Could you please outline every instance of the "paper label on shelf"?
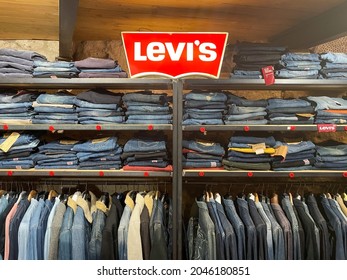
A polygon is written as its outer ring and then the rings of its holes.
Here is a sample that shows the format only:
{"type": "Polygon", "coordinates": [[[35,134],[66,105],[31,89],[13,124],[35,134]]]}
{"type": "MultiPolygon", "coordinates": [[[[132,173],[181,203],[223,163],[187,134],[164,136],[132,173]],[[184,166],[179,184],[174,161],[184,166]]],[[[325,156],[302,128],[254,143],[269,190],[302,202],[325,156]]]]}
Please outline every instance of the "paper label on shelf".
{"type": "Polygon", "coordinates": [[[109,137],[103,137],[105,138],[94,139],[92,140],[92,144],[95,144],[105,142],[111,138],[109,137]]]}
{"type": "Polygon", "coordinates": [[[275,83],[274,67],[272,66],[267,66],[260,69],[262,70],[262,74],[265,82],[265,85],[271,85],[275,83]]]}
{"type": "Polygon", "coordinates": [[[270,156],[280,156],[284,158],[285,160],[288,150],[288,146],[280,146],[276,148],[275,149],[275,153],[270,156]]]}
{"type": "Polygon", "coordinates": [[[12,132],[6,139],[1,145],[0,143],[0,149],[4,152],[8,152],[10,149],[14,144],[20,136],[21,135],[17,132],[12,132]]]}
{"type": "Polygon", "coordinates": [[[336,132],[336,124],[317,124],[317,126],[318,132],[323,133],[332,132],[336,132]]]}
{"type": "Polygon", "coordinates": [[[253,151],[257,154],[263,154],[265,153],[266,145],[265,143],[259,143],[257,144],[252,144],[251,146],[253,151]]]}
{"type": "Polygon", "coordinates": [[[74,145],[78,143],[80,141],[72,140],[60,140],[59,143],[63,145],[74,145]]]}
{"type": "Polygon", "coordinates": [[[172,78],[179,78],[191,75],[198,76],[203,76],[211,78],[218,78],[220,74],[223,59],[228,36],[228,32],[122,32],[122,38],[129,70],[129,74],[133,78],[156,75],[172,78]]]}
{"type": "Polygon", "coordinates": [[[215,162],[211,162],[211,167],[217,167],[217,163],[215,162]]]}

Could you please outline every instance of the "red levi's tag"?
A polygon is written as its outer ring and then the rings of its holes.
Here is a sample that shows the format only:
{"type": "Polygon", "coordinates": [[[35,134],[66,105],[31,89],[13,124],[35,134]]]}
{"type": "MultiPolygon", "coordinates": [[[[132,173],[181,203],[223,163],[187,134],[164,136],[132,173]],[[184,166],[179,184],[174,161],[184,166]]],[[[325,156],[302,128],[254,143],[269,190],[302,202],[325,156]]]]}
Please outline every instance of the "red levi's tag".
{"type": "Polygon", "coordinates": [[[275,83],[274,67],[272,66],[267,66],[262,68],[262,74],[266,85],[271,85],[275,83]]]}
{"type": "Polygon", "coordinates": [[[325,132],[336,132],[336,124],[317,124],[317,128],[318,132],[322,133],[325,132]]]}

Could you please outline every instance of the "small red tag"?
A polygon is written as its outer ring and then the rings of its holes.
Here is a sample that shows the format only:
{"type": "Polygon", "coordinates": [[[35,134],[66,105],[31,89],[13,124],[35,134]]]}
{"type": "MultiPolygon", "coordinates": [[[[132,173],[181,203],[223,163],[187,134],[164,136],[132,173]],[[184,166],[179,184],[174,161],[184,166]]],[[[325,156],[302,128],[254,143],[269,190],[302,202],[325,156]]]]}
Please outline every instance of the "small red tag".
{"type": "Polygon", "coordinates": [[[52,132],[56,131],[55,130],[54,126],[49,126],[49,130],[52,132]]]}
{"type": "Polygon", "coordinates": [[[201,172],[198,173],[199,176],[202,177],[206,174],[205,173],[201,171],[201,172]]]}
{"type": "Polygon", "coordinates": [[[253,177],[253,172],[248,172],[247,175],[249,177],[253,177]]]}
{"type": "Polygon", "coordinates": [[[100,125],[96,125],[96,130],[100,131],[101,129],[102,131],[102,126],[100,125]]]}
{"type": "Polygon", "coordinates": [[[290,172],[289,175],[290,178],[294,178],[295,176],[296,175],[292,172],[290,172]]]}
{"type": "Polygon", "coordinates": [[[318,132],[322,133],[325,132],[325,133],[330,132],[336,132],[336,124],[317,124],[317,128],[318,132]]]}
{"type": "Polygon", "coordinates": [[[347,178],[347,172],[343,172],[342,176],[343,174],[343,177],[347,178]]]}
{"type": "Polygon", "coordinates": [[[9,128],[10,127],[6,124],[3,125],[3,130],[8,130],[9,128]]]}
{"type": "Polygon", "coordinates": [[[56,176],[55,175],[54,171],[49,171],[49,176],[54,177],[52,176],[56,176]]]}
{"type": "Polygon", "coordinates": [[[201,133],[205,133],[206,131],[205,127],[202,127],[199,129],[201,133]]]}
{"type": "Polygon", "coordinates": [[[243,130],[247,132],[250,130],[249,126],[244,126],[243,130]]]}
{"type": "Polygon", "coordinates": [[[153,125],[148,125],[148,130],[151,131],[153,130],[153,125]]]}
{"type": "Polygon", "coordinates": [[[149,172],[144,172],[144,177],[148,177],[149,176],[149,172]]]}
{"type": "Polygon", "coordinates": [[[99,176],[102,177],[104,176],[104,172],[103,171],[99,171],[99,176]]]}
{"type": "Polygon", "coordinates": [[[13,171],[7,171],[7,175],[10,176],[12,176],[13,175],[13,171]]]}
{"type": "Polygon", "coordinates": [[[265,85],[271,85],[275,83],[274,67],[272,66],[267,66],[262,68],[262,73],[265,83],[265,85]]]}

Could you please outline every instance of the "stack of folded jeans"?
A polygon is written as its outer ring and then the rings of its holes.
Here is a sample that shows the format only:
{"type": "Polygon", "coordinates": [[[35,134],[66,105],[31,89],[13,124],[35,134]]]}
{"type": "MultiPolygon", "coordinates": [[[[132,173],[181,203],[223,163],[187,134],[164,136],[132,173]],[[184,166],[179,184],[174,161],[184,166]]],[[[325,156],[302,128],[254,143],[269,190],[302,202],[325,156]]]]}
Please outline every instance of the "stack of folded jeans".
{"type": "Polygon", "coordinates": [[[20,77],[18,78],[32,77],[34,61],[46,61],[46,57],[42,55],[35,52],[22,50],[17,50],[4,48],[0,50],[0,77],[20,77]]]}
{"type": "Polygon", "coordinates": [[[272,98],[268,100],[268,104],[267,108],[268,114],[269,124],[310,124],[314,123],[314,108],[310,102],[306,100],[300,99],[288,99],[272,98]]]}
{"type": "Polygon", "coordinates": [[[76,111],[78,112],[78,119],[79,123],[84,124],[116,123],[123,123],[125,118],[124,113],[122,107],[122,94],[114,93],[104,89],[94,89],[79,93],[76,97],[75,101],[75,105],[77,105],[76,111]]]}
{"type": "Polygon", "coordinates": [[[35,169],[77,169],[78,165],[78,159],[75,151],[72,150],[74,146],[79,141],[69,140],[57,140],[55,141],[49,142],[45,144],[38,147],[39,152],[34,156],[35,164],[35,169]]]}
{"type": "Polygon", "coordinates": [[[267,124],[268,120],[266,118],[267,113],[266,108],[268,104],[267,100],[263,99],[255,100],[248,100],[242,97],[239,97],[232,94],[228,94],[228,102],[227,100],[228,107],[228,111],[224,118],[225,124],[230,125],[248,124],[253,125],[262,125],[267,124]]]}
{"type": "Polygon", "coordinates": [[[318,169],[327,169],[346,170],[347,155],[347,145],[342,143],[338,143],[337,145],[327,146],[316,146],[316,158],[315,167],[318,169]]]}
{"type": "Polygon", "coordinates": [[[122,152],[122,147],[117,143],[118,139],[117,137],[106,137],[102,138],[94,139],[73,145],[72,151],[77,152],[77,156],[79,161],[79,169],[88,170],[97,170],[101,169],[108,170],[119,170],[122,166],[121,156],[122,152]]]}
{"type": "Polygon", "coordinates": [[[310,96],[306,98],[313,102],[315,106],[316,115],[315,118],[315,123],[320,123],[322,124],[327,123],[338,124],[342,124],[347,122],[347,100],[342,98],[323,96],[310,96]]]}
{"type": "Polygon", "coordinates": [[[119,66],[117,61],[110,59],[106,59],[90,57],[82,60],[75,61],[75,67],[77,67],[80,72],[77,77],[84,78],[127,78],[127,73],[119,66]]]}
{"type": "Polygon", "coordinates": [[[316,152],[314,143],[310,141],[302,141],[298,143],[285,143],[278,141],[275,148],[279,148],[281,146],[285,146],[288,152],[282,156],[275,156],[272,162],[272,169],[277,171],[298,170],[309,170],[314,168],[315,158],[315,154],[316,152]]]}
{"type": "Polygon", "coordinates": [[[320,54],[320,57],[322,61],[322,68],[320,71],[322,77],[328,79],[346,79],[347,77],[347,54],[345,53],[335,53],[327,52],[329,53],[324,53],[320,54]]]}
{"type": "Polygon", "coordinates": [[[67,92],[58,92],[54,94],[49,94],[45,93],[39,95],[35,102],[33,102],[34,112],[37,113],[34,117],[32,122],[36,124],[53,124],[57,123],[66,124],[78,124],[78,117],[75,106],[75,96],[67,92]]]}
{"type": "Polygon", "coordinates": [[[22,90],[17,92],[11,92],[5,91],[4,93],[0,93],[0,122],[8,124],[27,124],[31,123],[34,113],[32,106],[33,100],[34,102],[41,92],[33,91],[22,90]]]}
{"type": "Polygon", "coordinates": [[[122,155],[122,159],[124,160],[124,165],[123,170],[140,171],[172,171],[172,167],[169,163],[169,160],[166,141],[161,137],[157,137],[156,139],[152,139],[143,137],[136,137],[127,141],[124,146],[124,151],[122,155]]]}
{"type": "Polygon", "coordinates": [[[182,144],[183,150],[183,168],[213,168],[222,166],[222,161],[224,154],[225,156],[225,151],[223,147],[218,143],[210,142],[206,141],[188,140],[183,140],[182,144]]]}
{"type": "Polygon", "coordinates": [[[184,106],[183,125],[224,125],[223,116],[227,109],[227,95],[222,92],[203,92],[193,91],[189,93],[184,95],[184,106]]]}
{"type": "Polygon", "coordinates": [[[319,54],[309,53],[287,53],[282,55],[280,63],[281,69],[275,71],[276,78],[280,78],[291,79],[293,78],[298,79],[317,79],[319,76],[319,71],[321,68],[321,62],[319,54]]]}
{"type": "Polygon", "coordinates": [[[264,43],[259,43],[241,42],[236,44],[236,55],[234,55],[234,61],[236,65],[233,70],[231,78],[236,78],[259,79],[263,79],[261,69],[267,66],[274,66],[274,68],[278,64],[282,54],[286,53],[286,47],[276,46],[264,43]]]}
{"type": "Polygon", "coordinates": [[[275,149],[276,141],[273,136],[267,137],[268,138],[260,137],[236,136],[231,136],[228,146],[228,157],[225,159],[223,159],[223,164],[225,169],[230,170],[240,169],[253,170],[271,170],[271,163],[272,159],[271,155],[275,154],[275,149]]]}
{"type": "Polygon", "coordinates": [[[75,67],[74,62],[56,61],[57,62],[39,61],[34,61],[34,66],[33,77],[42,78],[58,77],[59,78],[70,78],[77,77],[79,72],[79,70],[75,67]]]}
{"type": "MultiPolygon", "coordinates": [[[[5,169],[28,169],[34,167],[34,162],[33,158],[40,141],[35,135],[29,134],[21,134],[11,147],[5,151],[1,148],[0,153],[0,168],[5,169]]],[[[9,139],[8,135],[3,135],[0,139],[0,147],[6,144],[5,140],[9,139]]]]}
{"type": "Polygon", "coordinates": [[[139,92],[128,93],[123,96],[123,101],[126,108],[126,124],[172,124],[172,110],[169,103],[169,99],[166,93],[155,94],[149,91],[143,91],[139,92]]]}

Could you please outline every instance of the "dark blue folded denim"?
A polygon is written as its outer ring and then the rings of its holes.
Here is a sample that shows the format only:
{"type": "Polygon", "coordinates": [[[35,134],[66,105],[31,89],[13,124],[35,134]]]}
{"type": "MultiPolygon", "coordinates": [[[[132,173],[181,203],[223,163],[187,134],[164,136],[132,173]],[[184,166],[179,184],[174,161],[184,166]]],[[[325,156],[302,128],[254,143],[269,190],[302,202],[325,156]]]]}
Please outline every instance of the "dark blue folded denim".
{"type": "Polygon", "coordinates": [[[170,112],[170,108],[167,106],[161,106],[157,105],[159,106],[131,106],[127,107],[127,110],[131,111],[144,112],[168,112],[166,113],[170,112]]]}
{"type": "Polygon", "coordinates": [[[62,160],[51,162],[46,162],[44,161],[40,163],[39,161],[37,164],[37,166],[44,166],[52,168],[55,168],[57,166],[74,166],[78,165],[78,161],[76,157],[76,160],[67,160],[69,161],[62,160]]]}
{"type": "Polygon", "coordinates": [[[128,140],[124,146],[123,151],[128,153],[133,152],[141,152],[160,151],[166,151],[166,145],[165,141],[158,140],[158,141],[153,140],[149,139],[131,138],[133,139],[128,140]]]}
{"type": "Polygon", "coordinates": [[[87,116],[85,117],[78,117],[78,119],[79,123],[83,124],[102,123],[122,123],[125,121],[125,117],[123,116],[117,116],[99,117],[93,117],[87,116]]]}
{"type": "Polygon", "coordinates": [[[210,154],[211,155],[224,156],[225,152],[224,148],[218,143],[208,142],[202,142],[191,140],[183,140],[182,143],[182,147],[188,149],[196,151],[200,153],[210,154]]]}
{"type": "MultiPolygon", "coordinates": [[[[287,154],[285,158],[287,160],[300,160],[308,158],[315,157],[315,152],[308,152],[304,151],[306,152],[300,152],[291,154],[287,154]]],[[[282,158],[281,159],[282,161],[282,158]]]]}
{"type": "Polygon", "coordinates": [[[78,167],[78,165],[71,165],[57,164],[53,165],[55,166],[45,165],[35,165],[34,169],[77,169],[78,167]]]}
{"type": "Polygon", "coordinates": [[[223,157],[222,155],[220,156],[213,155],[209,154],[201,153],[194,153],[188,152],[190,153],[185,154],[186,159],[204,159],[216,161],[222,161],[223,157]]]}
{"type": "Polygon", "coordinates": [[[301,160],[293,160],[277,161],[273,161],[272,163],[272,167],[273,169],[278,168],[289,168],[305,166],[313,166],[315,162],[315,158],[313,157],[311,158],[309,158],[301,160]]]}
{"type": "Polygon", "coordinates": [[[216,113],[185,113],[183,116],[183,120],[188,119],[212,119],[216,118],[218,119],[222,119],[223,115],[222,112],[218,112],[216,113]]]}
{"type": "Polygon", "coordinates": [[[104,164],[106,165],[89,166],[84,167],[82,166],[78,166],[78,169],[83,170],[118,170],[122,168],[122,165],[116,164],[104,164]]]}
{"type": "Polygon", "coordinates": [[[120,107],[119,106],[118,104],[104,104],[94,103],[82,100],[76,98],[74,104],[79,107],[82,108],[99,109],[105,109],[116,110],[120,107]]]}
{"type": "Polygon", "coordinates": [[[305,100],[301,99],[285,99],[275,98],[272,98],[268,99],[268,105],[265,109],[270,110],[276,108],[289,108],[306,107],[311,105],[311,103],[305,100]]]}
{"type": "Polygon", "coordinates": [[[138,161],[128,162],[127,165],[130,166],[144,166],[153,167],[164,168],[169,164],[168,161],[160,160],[147,160],[145,161],[138,161]]]}
{"type": "Polygon", "coordinates": [[[78,143],[78,141],[62,140],[55,140],[40,146],[38,148],[40,152],[50,152],[48,151],[54,150],[71,151],[71,153],[75,153],[72,151],[73,146],[78,143]]]}
{"type": "Polygon", "coordinates": [[[220,161],[216,161],[204,160],[200,161],[196,160],[186,160],[188,161],[183,161],[182,164],[183,168],[208,168],[221,167],[222,165],[220,161]]]}
{"type": "Polygon", "coordinates": [[[228,146],[229,147],[233,147],[234,142],[235,143],[244,144],[243,148],[244,147],[249,147],[249,144],[254,144],[265,143],[267,147],[273,147],[276,145],[276,141],[274,137],[272,136],[267,137],[265,138],[261,137],[243,136],[233,136],[230,138],[230,142],[228,146]]]}
{"type": "Polygon", "coordinates": [[[265,112],[266,110],[266,108],[264,107],[255,107],[243,106],[239,106],[235,104],[231,104],[229,105],[228,114],[232,115],[247,114],[261,112],[265,112]]]}
{"type": "Polygon", "coordinates": [[[331,156],[327,155],[323,156],[317,155],[316,158],[317,161],[324,162],[334,162],[347,161],[347,155],[343,156],[331,156]]]}
{"type": "Polygon", "coordinates": [[[58,120],[60,121],[55,120],[54,123],[52,120],[42,119],[32,119],[32,123],[35,124],[53,124],[51,123],[57,124],[55,123],[64,124],[77,124],[78,122],[79,121],[69,120],[58,120]]]}
{"type": "Polygon", "coordinates": [[[128,107],[131,106],[155,106],[153,107],[158,106],[169,106],[169,102],[168,104],[167,102],[162,104],[146,102],[129,101],[128,101],[124,104],[128,107]]]}
{"type": "Polygon", "coordinates": [[[80,152],[100,152],[114,150],[116,147],[118,138],[116,137],[107,137],[105,138],[89,140],[83,143],[76,144],[72,149],[73,151],[80,152]]]}
{"type": "Polygon", "coordinates": [[[253,153],[246,153],[230,150],[227,155],[229,156],[227,157],[231,157],[246,158],[254,158],[256,156],[258,158],[268,158],[272,157],[268,154],[262,154],[256,155],[253,153]]]}
{"type": "Polygon", "coordinates": [[[346,79],[347,77],[347,72],[337,72],[335,73],[323,73],[323,77],[327,79],[346,79]]]}
{"type": "Polygon", "coordinates": [[[83,152],[79,152],[77,153],[77,157],[78,157],[80,162],[81,162],[94,159],[97,158],[101,158],[111,156],[120,156],[123,150],[122,147],[118,146],[113,150],[111,150],[103,152],[87,152],[89,151],[83,152]]]}
{"type": "Polygon", "coordinates": [[[127,103],[127,101],[144,102],[150,103],[163,104],[167,102],[167,95],[165,94],[153,94],[150,92],[136,92],[132,93],[128,93],[123,96],[123,98],[122,98],[124,103],[127,103]]]}
{"type": "Polygon", "coordinates": [[[59,71],[54,72],[52,71],[42,72],[44,71],[38,72],[39,71],[34,71],[32,75],[36,78],[50,78],[53,76],[57,77],[58,78],[73,78],[78,76],[78,72],[74,71],[67,71],[63,72],[59,71]]]}
{"type": "MultiPolygon", "coordinates": [[[[149,112],[139,111],[125,111],[125,115],[127,116],[134,115],[145,115],[149,114],[149,112]]],[[[152,111],[154,112],[150,112],[150,115],[154,116],[161,115],[166,115],[171,112],[159,111],[152,111]]]]}
{"type": "Polygon", "coordinates": [[[49,107],[41,106],[39,107],[35,107],[34,110],[35,113],[64,113],[68,114],[77,112],[76,111],[75,108],[65,108],[53,107],[55,108],[49,107]]]}
{"type": "Polygon", "coordinates": [[[314,123],[314,119],[312,118],[313,119],[303,120],[269,120],[269,122],[267,122],[271,125],[280,124],[302,124],[300,125],[305,124],[312,124],[314,123]]]}
{"type": "MultiPolygon", "coordinates": [[[[25,134],[20,134],[19,138],[18,138],[12,146],[13,147],[20,146],[28,144],[30,144],[34,141],[38,139],[37,138],[35,135],[29,134],[23,133],[25,134]]],[[[0,144],[1,144],[8,138],[3,136],[3,137],[0,138],[0,144]]]]}
{"type": "Polygon", "coordinates": [[[40,163],[48,162],[46,163],[53,162],[58,162],[61,160],[69,161],[70,160],[76,160],[77,158],[78,157],[74,154],[55,154],[51,155],[43,154],[35,154],[34,158],[35,162],[40,163]]]}
{"type": "Polygon", "coordinates": [[[347,123],[346,119],[317,119],[316,118],[315,123],[320,124],[343,124],[347,123]]]}
{"type": "Polygon", "coordinates": [[[95,110],[91,110],[83,111],[78,112],[78,117],[102,117],[119,116],[123,116],[124,114],[124,112],[116,110],[104,110],[99,109],[95,110]]]}
{"type": "Polygon", "coordinates": [[[293,143],[288,143],[277,141],[275,146],[277,147],[282,146],[287,146],[288,148],[287,154],[297,153],[305,151],[310,151],[315,149],[316,145],[311,141],[302,141],[298,143],[292,144],[293,143]]]}
{"type": "Polygon", "coordinates": [[[227,160],[234,162],[246,162],[255,163],[268,162],[272,162],[273,158],[267,157],[258,157],[256,154],[254,157],[250,157],[246,158],[242,157],[234,157],[236,156],[227,157],[227,160]]]}
{"type": "Polygon", "coordinates": [[[127,120],[151,120],[155,119],[160,120],[172,120],[172,114],[161,115],[157,115],[145,114],[143,115],[129,115],[127,118],[127,120]]]}
{"type": "Polygon", "coordinates": [[[324,156],[346,156],[347,154],[347,145],[343,144],[339,145],[331,146],[316,146],[317,154],[317,155],[324,156]]]}
{"type": "Polygon", "coordinates": [[[227,106],[226,105],[225,101],[216,101],[198,100],[188,100],[184,101],[184,107],[187,108],[199,108],[204,109],[202,108],[217,109],[223,109],[227,106]]]}
{"type": "Polygon", "coordinates": [[[14,108],[10,109],[12,108],[6,109],[0,109],[0,113],[4,114],[21,113],[31,112],[32,111],[31,107],[25,108],[27,107],[24,107],[20,108],[14,108]]]}
{"type": "Polygon", "coordinates": [[[347,161],[339,162],[340,163],[326,162],[321,162],[317,161],[314,166],[318,169],[327,169],[346,170],[346,167],[347,161]]]}
{"type": "Polygon", "coordinates": [[[315,53],[286,53],[281,56],[281,61],[305,61],[316,62],[320,62],[321,60],[320,55],[315,53]]]}
{"type": "Polygon", "coordinates": [[[126,120],[126,122],[124,123],[131,124],[170,124],[173,122],[170,120],[163,120],[153,119],[150,119],[146,120],[126,120]]]}
{"type": "Polygon", "coordinates": [[[77,121],[78,119],[78,118],[77,114],[67,114],[55,113],[51,112],[53,113],[43,113],[35,115],[34,118],[38,120],[42,119],[45,120],[51,120],[55,122],[57,122],[60,120],[77,121]]]}
{"type": "Polygon", "coordinates": [[[228,170],[234,170],[238,169],[247,170],[270,170],[271,168],[271,167],[270,163],[266,163],[260,162],[262,163],[242,162],[238,162],[228,161],[227,159],[223,159],[222,163],[223,163],[224,168],[228,170]]]}
{"type": "Polygon", "coordinates": [[[114,168],[115,168],[121,165],[121,161],[120,160],[116,161],[111,161],[112,160],[108,161],[90,161],[80,162],[79,164],[79,168],[97,168],[104,167],[108,169],[111,167],[109,166],[114,166],[114,168]]]}
{"type": "Polygon", "coordinates": [[[264,119],[264,117],[268,114],[265,111],[261,112],[257,112],[245,114],[225,115],[224,120],[231,121],[245,120],[249,119],[251,120],[255,118],[258,119],[264,119]]]}

